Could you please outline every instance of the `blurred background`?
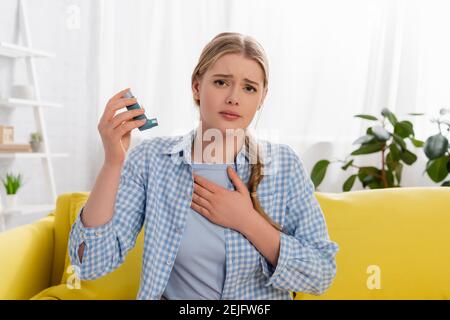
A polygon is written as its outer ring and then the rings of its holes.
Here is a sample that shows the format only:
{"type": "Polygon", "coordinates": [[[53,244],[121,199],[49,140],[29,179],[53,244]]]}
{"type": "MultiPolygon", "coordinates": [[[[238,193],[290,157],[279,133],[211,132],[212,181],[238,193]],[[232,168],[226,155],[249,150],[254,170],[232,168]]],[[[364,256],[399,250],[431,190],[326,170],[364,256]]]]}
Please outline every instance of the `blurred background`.
{"type": "MultiPolygon", "coordinates": [[[[256,131],[262,138],[290,145],[301,158],[309,173],[320,159],[343,160],[357,147],[353,142],[375,123],[354,115],[371,115],[382,119],[381,111],[387,107],[399,121],[409,121],[414,127],[414,138],[422,142],[439,133],[439,126],[432,120],[446,115],[445,110],[450,108],[450,43],[448,39],[450,2],[445,0],[328,0],[263,0],[42,0],[1,0],[0,5],[0,127],[0,176],[5,179],[0,194],[2,208],[7,208],[9,225],[45,215],[45,210],[53,205],[57,195],[65,192],[90,191],[103,161],[103,149],[97,125],[108,99],[117,92],[129,86],[150,118],[157,117],[159,125],[151,130],[132,132],[132,146],[154,136],[183,134],[198,124],[198,113],[192,99],[190,77],[204,46],[219,32],[232,31],[250,35],[261,43],[269,57],[269,90],[256,131]],[[6,173],[21,174],[23,179],[15,200],[8,196],[6,173]],[[33,132],[43,135],[43,146],[30,149],[33,132]],[[416,117],[409,113],[423,113],[416,117]]],[[[405,138],[409,152],[415,153],[416,161],[403,167],[401,186],[438,186],[443,183],[434,181],[425,172],[428,160],[424,150],[405,138]]],[[[325,192],[342,192],[344,182],[357,168],[340,169],[342,164],[330,165],[317,190],[325,192]]],[[[356,157],[354,164],[380,167],[380,152],[356,157]]],[[[363,190],[363,184],[356,179],[352,190],[363,190]]]]}

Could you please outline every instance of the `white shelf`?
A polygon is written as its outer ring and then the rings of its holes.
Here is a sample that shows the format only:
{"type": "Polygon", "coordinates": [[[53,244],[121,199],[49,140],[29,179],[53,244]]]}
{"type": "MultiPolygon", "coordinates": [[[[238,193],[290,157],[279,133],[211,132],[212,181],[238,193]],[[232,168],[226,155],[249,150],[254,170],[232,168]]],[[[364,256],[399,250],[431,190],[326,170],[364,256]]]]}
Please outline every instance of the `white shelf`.
{"type": "Polygon", "coordinates": [[[0,56],[12,58],[34,57],[41,58],[54,58],[55,54],[20,45],[4,42],[0,42],[0,56]]]}
{"type": "MultiPolygon", "coordinates": [[[[0,152],[0,158],[46,158],[47,154],[46,153],[30,152],[0,152]]],[[[67,153],[50,153],[49,156],[53,158],[54,157],[67,157],[70,155],[67,153]]]]}
{"type": "Polygon", "coordinates": [[[45,107],[58,108],[62,108],[63,106],[62,104],[44,101],[32,100],[28,99],[12,98],[0,98],[0,106],[11,107],[31,107],[36,106],[45,107]]]}
{"type": "MultiPolygon", "coordinates": [[[[42,138],[48,147],[47,128],[44,117],[43,110],[46,106],[55,108],[62,107],[62,104],[46,101],[42,101],[41,97],[37,71],[35,66],[36,58],[54,58],[56,54],[34,48],[31,39],[31,34],[26,11],[25,0],[17,0],[18,4],[19,30],[18,38],[22,40],[21,44],[16,44],[3,41],[0,41],[0,56],[11,58],[8,62],[13,63],[15,62],[14,58],[24,58],[25,71],[29,80],[29,84],[34,87],[34,95],[33,99],[23,99],[5,96],[0,98],[0,106],[13,107],[34,107],[28,109],[33,111],[35,123],[35,131],[42,133],[42,138]]],[[[53,164],[53,158],[58,157],[68,157],[68,153],[52,153],[48,151],[40,152],[30,152],[30,150],[22,149],[16,150],[12,149],[5,152],[0,152],[0,159],[38,159],[38,158],[47,160],[41,162],[44,168],[44,172],[48,177],[48,189],[51,194],[52,200],[42,200],[46,202],[56,202],[58,196],[55,183],[53,164]]],[[[21,211],[34,213],[35,209],[44,210],[43,206],[23,206],[21,211]]],[[[25,220],[30,221],[35,215],[39,215],[39,212],[34,215],[30,214],[23,216],[11,216],[16,220],[25,220]]]]}
{"type": "Polygon", "coordinates": [[[55,208],[55,204],[23,204],[13,208],[3,208],[2,214],[6,216],[19,215],[25,215],[37,213],[48,213],[52,212],[55,208]]]}

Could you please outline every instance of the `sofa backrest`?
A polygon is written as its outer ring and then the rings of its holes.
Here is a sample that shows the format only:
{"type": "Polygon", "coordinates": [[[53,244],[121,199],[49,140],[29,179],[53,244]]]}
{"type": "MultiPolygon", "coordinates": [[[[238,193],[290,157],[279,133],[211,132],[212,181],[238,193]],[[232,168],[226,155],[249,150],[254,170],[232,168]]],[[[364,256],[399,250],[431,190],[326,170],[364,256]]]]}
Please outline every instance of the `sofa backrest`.
{"type": "Polygon", "coordinates": [[[378,189],[338,193],[315,193],[318,199],[327,221],[330,238],[341,246],[336,256],[337,268],[336,277],[332,285],[324,295],[316,296],[301,293],[296,295],[296,299],[450,299],[450,187],[407,187],[401,188],[378,189]]]}
{"type": "MultiPolygon", "coordinates": [[[[327,292],[319,297],[298,292],[295,299],[450,299],[450,218],[450,187],[416,187],[414,188],[396,188],[356,191],[343,193],[315,193],[325,217],[331,239],[340,246],[336,257],[337,267],[336,278],[327,292]]],[[[134,299],[137,294],[141,269],[144,229],[137,238],[135,247],[129,252],[123,265],[109,274],[96,280],[82,282],[84,297],[96,299],[134,299]]],[[[76,215],[87,200],[89,192],[65,194],[59,196],[55,213],[55,249],[53,274],[54,284],[65,283],[70,273],[66,273],[69,263],[67,249],[69,231],[76,215]]]]}

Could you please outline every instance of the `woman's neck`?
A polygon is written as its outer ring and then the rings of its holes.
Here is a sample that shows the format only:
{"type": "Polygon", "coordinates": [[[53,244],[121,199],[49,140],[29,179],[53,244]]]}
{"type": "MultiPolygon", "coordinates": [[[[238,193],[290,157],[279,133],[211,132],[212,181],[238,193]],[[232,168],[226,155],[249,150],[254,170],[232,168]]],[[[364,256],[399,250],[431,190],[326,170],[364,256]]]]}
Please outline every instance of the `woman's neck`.
{"type": "Polygon", "coordinates": [[[245,143],[245,132],[243,131],[238,134],[232,135],[234,134],[223,133],[220,135],[214,135],[212,140],[209,135],[205,135],[204,130],[197,129],[192,145],[191,154],[191,159],[193,163],[234,163],[237,155],[245,143]],[[202,136],[207,137],[206,142],[202,136]]]}

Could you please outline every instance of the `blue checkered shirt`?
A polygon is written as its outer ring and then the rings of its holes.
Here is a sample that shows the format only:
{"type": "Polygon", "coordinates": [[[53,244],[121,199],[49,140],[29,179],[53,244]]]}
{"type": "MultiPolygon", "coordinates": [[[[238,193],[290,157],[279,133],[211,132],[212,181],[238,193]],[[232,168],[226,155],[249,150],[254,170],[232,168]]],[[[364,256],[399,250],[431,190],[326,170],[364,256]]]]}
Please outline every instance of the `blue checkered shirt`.
{"type": "MultiPolygon", "coordinates": [[[[197,129],[193,129],[185,135],[157,137],[145,140],[130,150],[122,169],[113,218],[102,226],[88,228],[83,225],[80,218],[83,208],[79,212],[70,232],[68,248],[71,261],[80,279],[93,280],[111,272],[123,263],[127,254],[135,245],[137,237],[143,227],[145,228],[143,258],[139,289],[137,299],[159,300],[165,289],[182,237],[193,194],[193,179],[191,161],[191,148],[197,129]],[[85,245],[82,263],[78,259],[78,247],[84,241],[85,245]]],[[[297,154],[290,146],[258,139],[264,167],[263,178],[257,189],[258,198],[265,211],[273,220],[281,225],[279,257],[275,268],[241,233],[229,228],[225,228],[226,262],[226,274],[221,300],[235,299],[292,299],[291,292],[301,292],[317,295],[324,293],[329,288],[336,274],[335,256],[339,248],[337,244],[330,240],[323,213],[314,195],[314,186],[297,154]]],[[[250,176],[250,155],[246,147],[242,147],[234,160],[238,175],[246,184],[250,176]]],[[[234,186],[229,181],[228,190],[234,190],[234,186]]]]}

